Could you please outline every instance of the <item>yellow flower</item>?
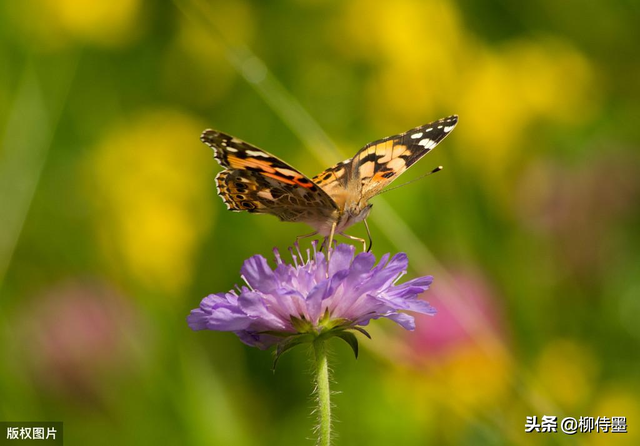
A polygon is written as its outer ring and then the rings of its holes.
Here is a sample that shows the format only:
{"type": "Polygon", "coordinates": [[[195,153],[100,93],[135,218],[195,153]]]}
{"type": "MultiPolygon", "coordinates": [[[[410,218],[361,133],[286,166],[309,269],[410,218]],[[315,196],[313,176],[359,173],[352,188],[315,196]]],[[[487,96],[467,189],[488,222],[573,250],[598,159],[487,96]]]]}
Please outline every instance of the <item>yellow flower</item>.
{"type": "Polygon", "coordinates": [[[541,392],[560,405],[560,408],[570,413],[585,402],[592,392],[597,371],[597,361],[587,348],[570,340],[555,340],[546,347],[539,358],[536,367],[537,384],[539,384],[541,392]]]}
{"type": "Polygon", "coordinates": [[[353,58],[362,58],[373,65],[374,70],[366,86],[366,95],[372,120],[386,131],[424,123],[436,114],[446,100],[455,94],[456,70],[458,47],[465,40],[457,10],[448,2],[437,0],[422,2],[402,0],[395,2],[375,2],[361,1],[351,2],[345,11],[336,43],[338,50],[353,58]],[[429,22],[429,26],[408,26],[411,19],[431,16],[438,18],[429,22]],[[348,46],[344,44],[344,37],[351,40],[348,46]]]}
{"type": "Polygon", "coordinates": [[[532,126],[542,121],[578,122],[586,120],[598,97],[589,94],[593,79],[593,73],[587,61],[577,52],[567,45],[548,40],[539,42],[521,41],[512,42],[498,51],[485,49],[477,54],[473,66],[465,74],[458,100],[458,111],[465,126],[460,126],[459,139],[462,147],[474,147],[459,154],[491,177],[512,169],[514,160],[543,150],[540,140],[530,143],[526,137],[532,126]]]}
{"type": "Polygon", "coordinates": [[[626,417],[627,433],[593,433],[585,436],[586,443],[590,446],[606,446],[611,444],[620,445],[635,445],[640,444],[640,431],[638,431],[637,426],[640,419],[640,406],[638,403],[638,395],[632,389],[637,386],[636,383],[627,382],[625,386],[620,383],[599,393],[599,397],[592,409],[584,416],[603,417],[626,417]]]}
{"type": "Polygon", "coordinates": [[[141,25],[140,14],[141,6],[141,0],[95,0],[91,1],[77,0],[37,0],[25,2],[11,2],[9,11],[18,25],[24,32],[35,40],[39,49],[55,49],[65,46],[69,41],[76,40],[83,43],[89,43],[108,47],[121,45],[130,41],[137,33],[141,25]]]}
{"type": "Polygon", "coordinates": [[[195,253],[210,225],[213,178],[209,153],[201,147],[198,138],[204,126],[186,114],[169,110],[144,113],[108,133],[92,154],[87,167],[94,186],[92,200],[100,210],[96,223],[103,242],[104,251],[115,270],[119,266],[149,289],[175,293],[190,282],[195,253]]]}

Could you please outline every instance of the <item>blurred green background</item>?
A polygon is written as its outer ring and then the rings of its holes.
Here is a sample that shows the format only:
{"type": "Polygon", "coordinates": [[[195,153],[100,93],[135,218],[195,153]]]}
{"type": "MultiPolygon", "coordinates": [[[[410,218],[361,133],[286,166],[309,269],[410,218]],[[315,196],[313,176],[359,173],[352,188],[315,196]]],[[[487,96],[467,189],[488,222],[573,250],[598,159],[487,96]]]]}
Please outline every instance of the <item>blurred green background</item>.
{"type": "MultiPolygon", "coordinates": [[[[273,246],[285,249],[306,226],[280,223],[274,217],[227,213],[213,186],[219,168],[198,136],[208,126],[232,134],[278,155],[311,176],[374,140],[457,112],[459,126],[441,146],[402,177],[400,183],[444,164],[442,173],[375,199],[371,220],[375,253],[407,251],[413,275],[434,274],[435,284],[423,297],[440,310],[436,318],[418,318],[416,332],[406,332],[388,321],[377,321],[356,362],[346,345],[333,341],[336,445],[640,444],[640,211],[640,53],[640,3],[630,0],[511,2],[507,0],[283,1],[34,0],[1,2],[0,15],[0,420],[63,420],[67,444],[312,445],[314,420],[309,353],[301,349],[286,355],[273,375],[270,353],[244,346],[231,333],[191,332],[184,319],[206,294],[229,290],[238,280],[242,260],[257,252],[269,256],[273,246]],[[525,416],[627,416],[629,434],[524,434],[525,416]]],[[[363,236],[361,226],[349,232],[363,236]]]]}

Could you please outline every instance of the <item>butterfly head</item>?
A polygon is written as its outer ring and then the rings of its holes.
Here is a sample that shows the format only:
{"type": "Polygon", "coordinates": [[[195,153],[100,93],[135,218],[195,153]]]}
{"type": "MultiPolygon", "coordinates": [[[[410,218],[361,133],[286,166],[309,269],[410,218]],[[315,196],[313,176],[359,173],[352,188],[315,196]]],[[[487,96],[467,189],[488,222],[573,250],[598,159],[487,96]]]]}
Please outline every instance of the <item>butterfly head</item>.
{"type": "Polygon", "coordinates": [[[370,212],[373,205],[363,201],[357,203],[353,206],[347,206],[344,211],[342,215],[338,224],[338,230],[342,231],[353,225],[362,221],[368,217],[370,212]]]}

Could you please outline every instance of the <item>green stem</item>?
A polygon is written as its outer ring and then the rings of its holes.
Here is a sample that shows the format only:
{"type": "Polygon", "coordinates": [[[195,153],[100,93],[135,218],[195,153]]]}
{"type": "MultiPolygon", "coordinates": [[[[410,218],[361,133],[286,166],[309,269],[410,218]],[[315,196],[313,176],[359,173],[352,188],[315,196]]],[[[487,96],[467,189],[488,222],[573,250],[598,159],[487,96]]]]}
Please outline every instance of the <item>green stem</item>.
{"type": "Polygon", "coordinates": [[[316,388],[318,405],[319,423],[319,433],[318,446],[329,446],[331,442],[331,410],[329,380],[329,374],[326,345],[324,340],[317,339],[313,342],[315,357],[315,372],[316,388]]]}

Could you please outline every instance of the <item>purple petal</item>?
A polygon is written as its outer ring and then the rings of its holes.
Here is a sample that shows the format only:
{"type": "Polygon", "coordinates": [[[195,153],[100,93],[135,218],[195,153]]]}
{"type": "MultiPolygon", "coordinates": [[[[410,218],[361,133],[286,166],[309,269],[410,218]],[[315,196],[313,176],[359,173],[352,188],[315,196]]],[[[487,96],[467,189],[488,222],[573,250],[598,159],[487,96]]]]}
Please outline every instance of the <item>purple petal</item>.
{"type": "Polygon", "coordinates": [[[200,309],[193,309],[187,317],[187,321],[190,328],[195,331],[207,329],[207,319],[208,313],[200,309]]]}
{"type": "Polygon", "coordinates": [[[307,306],[304,295],[295,289],[284,289],[282,288],[268,296],[268,300],[273,303],[270,310],[273,314],[277,315],[280,319],[289,320],[291,315],[298,316],[302,314],[308,317],[306,309],[307,306]]]}
{"type": "Polygon", "coordinates": [[[356,256],[351,265],[349,273],[349,280],[357,280],[362,276],[369,273],[372,269],[375,263],[375,256],[370,253],[361,253],[356,256]]]}
{"type": "Polygon", "coordinates": [[[294,265],[283,263],[278,252],[274,252],[276,259],[276,269],[272,270],[264,257],[257,255],[246,260],[240,271],[248,285],[227,293],[213,294],[202,299],[200,307],[192,311],[187,318],[189,326],[194,330],[206,329],[232,331],[246,344],[264,349],[282,340],[282,336],[266,335],[267,331],[277,331],[286,336],[295,332],[291,322],[292,316],[305,318],[316,325],[326,308],[333,319],[346,319],[353,325],[367,325],[371,320],[385,317],[410,330],[414,329],[415,323],[413,316],[400,312],[405,310],[432,315],[436,310],[425,301],[417,297],[431,286],[432,276],[419,277],[399,285],[394,284],[402,273],[406,272],[408,264],[407,256],[401,252],[389,260],[389,254],[383,255],[377,265],[373,254],[361,253],[354,257],[355,249],[352,245],[339,244],[332,251],[331,260],[328,265],[324,253],[316,253],[312,259],[297,258],[294,265]]]}
{"type": "Polygon", "coordinates": [[[415,318],[405,313],[396,313],[387,316],[387,317],[400,325],[404,328],[411,331],[415,330],[415,318]]]}
{"type": "Polygon", "coordinates": [[[233,331],[242,330],[248,328],[252,321],[243,311],[236,307],[217,307],[207,318],[207,328],[212,330],[223,331],[233,331]]]}
{"type": "Polygon", "coordinates": [[[406,300],[404,306],[397,308],[401,309],[421,313],[429,315],[435,315],[438,311],[427,302],[423,300],[417,299],[413,299],[411,300],[406,300]]]}
{"type": "Polygon", "coordinates": [[[275,274],[269,266],[266,259],[260,255],[255,255],[245,261],[241,269],[241,273],[250,286],[256,290],[268,293],[274,290],[277,286],[277,282],[275,274]]]}
{"type": "Polygon", "coordinates": [[[317,322],[322,315],[323,309],[323,301],[335,295],[336,290],[342,283],[349,274],[349,270],[341,270],[328,279],[326,279],[316,286],[311,292],[307,298],[307,306],[309,313],[310,320],[317,322]]]}
{"type": "Polygon", "coordinates": [[[408,281],[402,284],[393,286],[384,291],[384,297],[388,299],[403,299],[414,298],[428,289],[433,280],[433,276],[425,276],[408,281]]]}
{"type": "Polygon", "coordinates": [[[306,303],[309,315],[309,319],[315,323],[317,322],[321,315],[322,302],[328,293],[329,288],[331,282],[329,279],[325,279],[324,281],[315,286],[306,299],[306,303]]]}
{"type": "Polygon", "coordinates": [[[331,276],[337,272],[343,270],[348,269],[352,261],[355,250],[355,246],[344,244],[340,244],[331,252],[331,256],[329,264],[329,276],[331,276]]]}
{"type": "Polygon", "coordinates": [[[237,298],[232,293],[208,295],[201,301],[200,308],[192,310],[187,319],[189,325],[193,330],[212,329],[210,330],[228,331],[239,330],[248,327],[251,322],[245,313],[238,308],[235,302],[229,302],[237,298]]]}
{"type": "Polygon", "coordinates": [[[364,316],[367,319],[375,318],[388,311],[393,311],[393,308],[389,307],[385,302],[370,294],[365,294],[353,299],[350,305],[346,306],[339,306],[333,311],[334,316],[360,322],[364,316]]]}
{"type": "Polygon", "coordinates": [[[315,275],[314,275],[316,282],[320,282],[327,277],[327,264],[324,253],[318,252],[315,257],[314,263],[315,267],[315,275]]]}
{"type": "Polygon", "coordinates": [[[390,255],[389,253],[385,253],[380,259],[380,260],[376,266],[372,271],[373,274],[376,274],[385,267],[388,262],[390,255]]]}
{"type": "Polygon", "coordinates": [[[384,268],[380,269],[378,265],[375,269],[370,279],[357,290],[363,293],[373,291],[375,290],[382,291],[389,287],[401,272],[406,271],[408,264],[408,260],[406,254],[403,253],[399,253],[394,256],[384,268]]]}
{"type": "Polygon", "coordinates": [[[363,293],[359,289],[371,276],[371,269],[375,263],[375,257],[370,253],[361,253],[355,257],[348,272],[348,274],[343,281],[344,285],[337,296],[330,305],[330,309],[340,315],[347,314],[352,314],[349,310],[363,293]]]}
{"type": "Polygon", "coordinates": [[[226,295],[231,295],[232,298],[234,296],[229,293],[220,293],[216,294],[211,294],[207,296],[202,299],[200,305],[200,309],[209,312],[217,305],[224,305],[229,304],[229,300],[226,295]]]}
{"type": "Polygon", "coordinates": [[[257,292],[248,292],[243,294],[238,298],[238,303],[241,309],[252,319],[256,320],[261,327],[261,329],[284,329],[285,325],[282,320],[270,312],[262,298],[262,294],[257,292]]]}
{"type": "Polygon", "coordinates": [[[277,266],[274,272],[276,279],[280,284],[284,284],[288,283],[291,277],[295,275],[295,268],[290,265],[282,263],[277,266]]]}
{"type": "Polygon", "coordinates": [[[256,347],[262,350],[264,350],[268,348],[282,340],[283,339],[275,336],[261,334],[256,332],[248,331],[239,331],[234,333],[239,337],[241,341],[250,346],[256,347]]]}

